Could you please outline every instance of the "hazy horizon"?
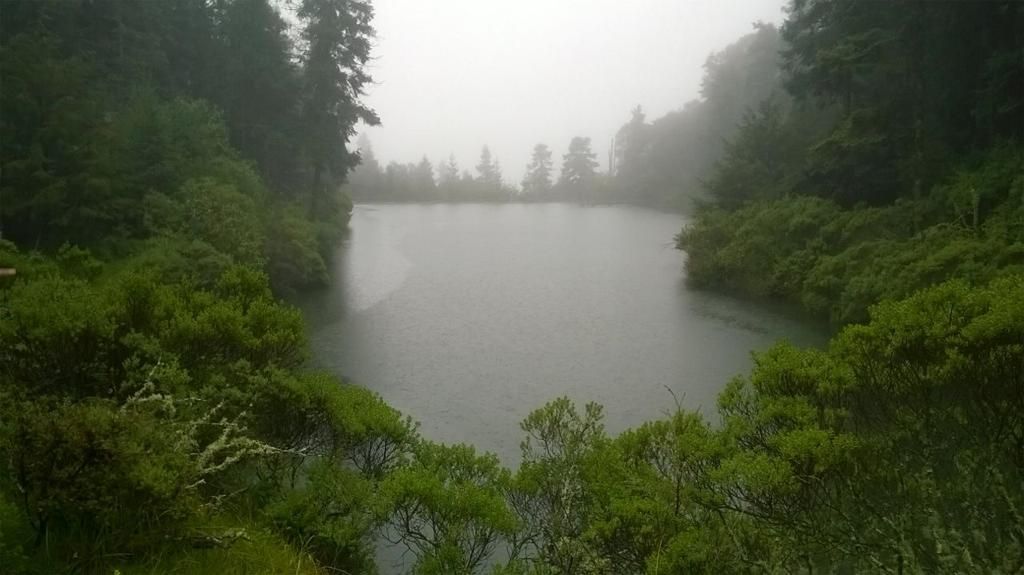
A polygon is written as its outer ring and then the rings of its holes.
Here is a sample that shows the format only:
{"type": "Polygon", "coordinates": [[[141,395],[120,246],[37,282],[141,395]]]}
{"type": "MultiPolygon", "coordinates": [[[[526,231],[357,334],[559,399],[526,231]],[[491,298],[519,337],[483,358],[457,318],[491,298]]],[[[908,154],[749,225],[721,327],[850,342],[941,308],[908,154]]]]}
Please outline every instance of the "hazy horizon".
{"type": "Polygon", "coordinates": [[[500,162],[507,182],[518,184],[534,144],[544,142],[553,149],[557,166],[572,136],[590,136],[602,170],[605,166],[611,138],[639,103],[651,120],[698,98],[705,58],[753,30],[754,22],[782,22],[784,0],[685,1],[671,0],[644,0],[627,5],[609,0],[526,0],[515,2],[468,0],[379,0],[374,2],[377,37],[369,70],[375,80],[364,100],[381,116],[382,126],[359,129],[370,137],[378,162],[417,162],[425,155],[434,164],[454,153],[461,169],[474,170],[482,146],[487,144],[500,162]]]}

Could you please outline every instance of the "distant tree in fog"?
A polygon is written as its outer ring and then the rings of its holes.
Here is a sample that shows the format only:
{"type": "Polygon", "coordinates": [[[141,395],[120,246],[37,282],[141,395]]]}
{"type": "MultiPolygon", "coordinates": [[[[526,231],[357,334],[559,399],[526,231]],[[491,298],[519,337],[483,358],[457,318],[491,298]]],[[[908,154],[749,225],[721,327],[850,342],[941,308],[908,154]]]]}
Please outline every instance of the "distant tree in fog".
{"type": "Polygon", "coordinates": [[[563,155],[563,161],[560,179],[560,184],[571,187],[581,187],[592,182],[595,176],[597,166],[596,155],[591,149],[591,141],[589,137],[577,137],[571,140],[568,152],[563,155]]]}
{"type": "Polygon", "coordinates": [[[627,199],[643,188],[650,170],[649,159],[649,150],[651,143],[651,126],[647,122],[642,107],[638,105],[632,112],[631,120],[620,128],[616,134],[613,153],[614,169],[614,175],[619,185],[628,194],[627,199]]]}
{"type": "Polygon", "coordinates": [[[446,162],[439,162],[438,169],[438,182],[440,186],[446,188],[454,186],[459,181],[459,169],[454,155],[451,154],[446,162]]]}
{"type": "Polygon", "coordinates": [[[433,197],[437,191],[437,187],[434,178],[434,171],[431,163],[425,155],[412,172],[412,177],[414,182],[414,186],[420,197],[433,197]]]}
{"type": "Polygon", "coordinates": [[[552,168],[552,152],[546,144],[540,143],[534,147],[531,162],[527,165],[526,173],[522,182],[522,192],[524,196],[534,198],[546,196],[550,193],[552,186],[551,176],[552,168]]]}
{"type": "Polygon", "coordinates": [[[496,188],[500,186],[500,174],[496,165],[489,147],[485,145],[482,149],[480,159],[476,167],[477,172],[479,176],[479,183],[485,186],[491,186],[496,188]]]}
{"type": "Polygon", "coordinates": [[[502,188],[504,185],[503,173],[499,159],[495,158],[494,163],[493,176],[491,182],[494,185],[498,188],[502,188]]]}
{"type": "Polygon", "coordinates": [[[378,200],[383,199],[386,192],[384,188],[384,174],[379,162],[376,157],[369,137],[365,134],[361,134],[357,141],[357,147],[359,158],[359,163],[348,175],[345,190],[353,199],[366,200],[378,200]]]}
{"type": "Polygon", "coordinates": [[[364,133],[359,136],[357,140],[357,150],[360,158],[359,165],[376,172],[380,172],[380,166],[373,149],[372,143],[369,137],[364,133]]]}
{"type": "Polygon", "coordinates": [[[771,97],[785,115],[790,112],[790,99],[783,88],[782,52],[787,48],[778,31],[772,24],[756,24],[753,32],[709,56],[705,64],[700,97],[654,120],[641,116],[636,108],[617,134],[614,155],[614,176],[611,181],[613,200],[660,206],[691,207],[691,199],[704,197],[704,184],[715,170],[716,163],[723,158],[726,142],[733,140],[750,111],[757,111],[762,101],[771,97]]]}

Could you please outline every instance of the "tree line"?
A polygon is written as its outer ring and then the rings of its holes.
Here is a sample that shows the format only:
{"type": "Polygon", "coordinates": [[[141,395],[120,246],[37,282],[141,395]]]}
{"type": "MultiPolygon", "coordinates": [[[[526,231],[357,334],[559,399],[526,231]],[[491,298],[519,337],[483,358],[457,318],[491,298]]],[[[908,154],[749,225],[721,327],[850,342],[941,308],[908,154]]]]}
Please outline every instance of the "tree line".
{"type": "Polygon", "coordinates": [[[531,201],[565,201],[592,202],[602,200],[594,193],[604,178],[597,170],[596,154],[592,151],[590,138],[574,137],[562,159],[559,175],[555,178],[552,150],[545,144],[539,142],[533,149],[531,158],[520,186],[512,186],[504,178],[500,162],[485,144],[473,172],[461,170],[454,155],[437,163],[437,168],[424,156],[419,163],[402,164],[392,161],[382,168],[373,151],[372,144],[365,134],[359,140],[360,164],[355,167],[345,187],[346,192],[354,199],[364,201],[480,202],[531,201]]]}

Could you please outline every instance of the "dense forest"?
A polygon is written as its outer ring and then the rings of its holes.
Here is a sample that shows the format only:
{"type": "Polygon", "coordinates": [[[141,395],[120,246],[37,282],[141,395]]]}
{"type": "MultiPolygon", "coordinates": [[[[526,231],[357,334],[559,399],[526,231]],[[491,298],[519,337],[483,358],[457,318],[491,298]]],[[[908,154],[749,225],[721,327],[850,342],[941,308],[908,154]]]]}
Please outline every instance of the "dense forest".
{"type": "MultiPolygon", "coordinates": [[[[854,0],[792,0],[782,27],[763,26],[709,59],[701,100],[650,123],[639,108],[618,133],[611,173],[597,174],[590,142],[581,136],[568,144],[557,180],[551,148],[538,144],[520,192],[513,192],[486,147],[473,175],[445,162],[381,167],[364,145],[362,167],[375,169],[377,190],[406,200],[428,188],[441,199],[532,197],[677,205],[699,199],[694,217],[677,238],[693,286],[791,302],[833,322],[837,333],[826,349],[801,349],[782,343],[757,356],[752,372],[725,384],[714,414],[682,409],[613,437],[604,430],[601,406],[555,399],[522,421],[522,459],[514,470],[468,445],[439,445],[420,435],[416,424],[357,384],[310,369],[303,317],[280,296],[327,281],[325,258],[344,233],[352,203],[339,191],[360,157],[352,140],[356,123],[379,121],[362,101],[373,33],[371,4],[357,0],[181,0],[161,2],[39,0],[3,3],[0,33],[0,565],[9,573],[375,573],[375,544],[385,538],[408,547],[417,573],[619,574],[624,573],[1022,573],[1024,557],[1024,5],[1016,2],[861,2],[854,0]]],[[[356,170],[347,185],[351,191],[368,172],[356,170]]]]}
{"type": "Polygon", "coordinates": [[[978,285],[1021,269],[1024,259],[1024,147],[1024,7],[1015,2],[896,4],[884,7],[863,3],[796,1],[782,32],[785,85],[794,102],[786,108],[769,99],[748,112],[705,183],[708,196],[695,221],[678,237],[678,245],[688,253],[688,279],[695,284],[755,296],[789,300],[840,325],[867,320],[872,303],[910,296],[920,288],[952,278],[978,285]],[[831,121],[822,122],[821,109],[830,110],[831,121]]]}

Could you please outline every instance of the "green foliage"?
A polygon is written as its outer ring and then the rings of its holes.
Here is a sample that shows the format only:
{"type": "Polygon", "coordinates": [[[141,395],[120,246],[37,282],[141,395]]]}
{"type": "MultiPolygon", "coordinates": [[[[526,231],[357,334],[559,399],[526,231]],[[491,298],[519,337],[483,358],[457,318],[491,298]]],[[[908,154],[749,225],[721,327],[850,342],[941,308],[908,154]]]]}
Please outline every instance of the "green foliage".
{"type": "Polygon", "coordinates": [[[845,210],[831,201],[802,197],[753,202],[733,211],[707,206],[677,239],[677,245],[688,252],[688,280],[697,286],[722,288],[744,294],[787,299],[838,324],[866,320],[868,307],[877,301],[903,298],[924,287],[955,277],[980,284],[1024,265],[1024,237],[1020,223],[1024,177],[1024,160],[1019,147],[999,147],[971,166],[963,168],[925,199],[902,201],[891,207],[845,210]]]}
{"type": "Polygon", "coordinates": [[[784,124],[781,110],[772,100],[765,100],[755,112],[748,112],[739,126],[736,139],[726,144],[723,158],[704,186],[720,205],[734,207],[755,198],[771,199],[785,196],[792,184],[788,170],[795,162],[794,156],[798,155],[800,150],[792,141],[795,137],[789,133],[790,127],[784,124]]]}
{"type": "Polygon", "coordinates": [[[28,571],[28,557],[25,543],[33,538],[32,528],[24,514],[13,499],[8,499],[8,495],[4,494],[0,496],[0,562],[12,573],[22,573],[28,571]]]}
{"type": "Polygon", "coordinates": [[[511,481],[511,474],[501,466],[493,454],[478,455],[470,445],[445,446],[422,441],[416,448],[411,463],[397,469],[385,479],[382,490],[391,507],[390,531],[417,554],[416,572],[425,574],[460,573],[480,573],[494,552],[498,543],[509,538],[515,533],[517,521],[506,503],[505,495],[511,481]]]}
{"type": "Polygon", "coordinates": [[[150,555],[134,560],[119,560],[114,562],[115,568],[98,571],[104,575],[237,575],[277,575],[283,573],[306,575],[321,575],[326,572],[301,546],[293,546],[272,533],[267,528],[251,524],[244,527],[226,527],[216,523],[202,525],[202,535],[195,538],[191,544],[184,542],[165,543],[150,555]]]}
{"type": "Polygon", "coordinates": [[[148,239],[140,243],[136,252],[130,256],[112,263],[111,267],[117,272],[124,273],[132,272],[147,274],[168,284],[181,284],[211,287],[221,276],[235,265],[231,257],[217,250],[207,242],[180,234],[167,234],[148,239]]]}
{"type": "MultiPolygon", "coordinates": [[[[271,471],[296,458],[354,463],[372,478],[395,466],[415,436],[415,428],[369,392],[341,386],[336,380],[293,374],[305,359],[304,327],[298,312],[275,302],[263,273],[231,267],[206,289],[187,284],[165,285],[152,274],[128,271],[87,283],[76,277],[94,273],[88,253],[66,248],[53,265],[36,267],[0,292],[0,356],[6,368],[0,376],[0,452],[4,453],[1,489],[8,501],[17,501],[33,533],[31,540],[5,539],[4,553],[25,549],[31,556],[45,540],[54,565],[76,565],[89,570],[107,563],[106,557],[150,552],[166,538],[195,539],[194,525],[223,511],[223,504],[242,482],[247,491],[265,483],[250,472],[253,466],[271,471]],[[331,450],[319,449],[324,436],[334,437],[331,450]],[[274,424],[292,416],[290,426],[274,424]]],[[[294,487],[273,481],[283,493],[294,487]]]]}
{"type": "Polygon", "coordinates": [[[181,191],[185,201],[185,231],[195,237],[202,238],[219,252],[230,255],[236,262],[250,265],[260,263],[262,247],[264,243],[261,225],[255,202],[232,186],[220,184],[208,179],[186,181],[181,191]]]}
{"type": "Polygon", "coordinates": [[[221,39],[225,46],[220,53],[223,59],[220,84],[212,97],[224,111],[232,145],[259,168],[260,174],[272,189],[284,190],[302,186],[301,155],[296,153],[302,144],[299,101],[302,93],[302,72],[292,58],[292,47],[287,22],[269,0],[236,0],[226,4],[219,15],[221,39]]]}
{"type": "MultiPolygon", "coordinates": [[[[41,2],[9,10],[4,22],[2,73],[7,89],[0,98],[4,121],[0,231],[19,244],[52,251],[66,243],[88,247],[107,260],[133,255],[140,243],[175,244],[201,261],[200,279],[210,280],[228,258],[233,264],[258,265],[267,261],[276,285],[288,289],[323,282],[322,256],[333,248],[352,205],[320,176],[323,158],[348,158],[344,149],[359,114],[359,82],[369,81],[362,71],[367,44],[369,9],[358,3],[340,3],[336,17],[359,20],[357,35],[330,38],[326,56],[345,63],[351,54],[364,54],[345,67],[346,89],[318,93],[315,106],[329,109],[330,122],[318,122],[319,138],[304,138],[299,103],[304,80],[313,86],[325,63],[311,57],[302,68],[293,64],[295,47],[277,10],[264,0],[240,0],[226,3],[158,3],[136,6],[125,1],[67,7],[57,2],[41,2]],[[270,262],[282,252],[295,257],[295,269],[270,262]],[[278,204],[295,205],[286,223],[278,223],[278,204]],[[308,242],[301,227],[313,227],[315,240],[308,242]]],[[[332,180],[341,181],[351,161],[329,165],[332,180]]],[[[309,50],[323,50],[316,42],[309,50]]]]}
{"type": "Polygon", "coordinates": [[[986,148],[1003,138],[1021,139],[1024,120],[1019,104],[1024,72],[1019,57],[1022,42],[1018,34],[1024,15],[1017,3],[922,3],[916,4],[864,3],[841,0],[794,0],[781,34],[788,44],[785,54],[787,86],[798,99],[832,103],[841,108],[842,120],[810,152],[804,180],[811,193],[826,195],[850,206],[858,202],[884,203],[928,189],[946,174],[951,160],[976,148],[986,148]],[[954,47],[943,39],[962,35],[968,40],[954,47]],[[994,66],[1006,74],[1000,81],[989,75],[994,66]],[[1007,55],[1016,54],[1017,64],[1007,68],[1007,55]]]}
{"type": "Polygon", "coordinates": [[[416,425],[387,404],[377,395],[361,387],[342,383],[327,374],[312,373],[295,376],[275,371],[253,382],[255,398],[250,408],[255,428],[278,445],[289,448],[296,457],[291,461],[278,461],[291,473],[309,457],[318,457],[352,466],[366,477],[378,480],[406,462],[419,439],[416,425]]]}
{"type": "Polygon", "coordinates": [[[760,358],[747,392],[739,386],[722,398],[726,416],[740,423],[740,443],[757,453],[765,471],[765,483],[743,488],[764,513],[783,512],[789,516],[785,525],[822,550],[816,552],[826,559],[833,544],[867,564],[888,565],[904,562],[923,572],[998,571],[1021,545],[1012,525],[1019,525],[1020,490],[1006,488],[1019,480],[1018,450],[1013,439],[1019,426],[1016,401],[1003,393],[1019,387],[1018,367],[1022,350],[1011,334],[1020,327],[1021,278],[1015,275],[975,290],[956,282],[926,290],[909,299],[875,307],[870,324],[846,328],[823,358],[782,347],[760,358]],[[942,555],[967,530],[973,540],[960,539],[957,544],[970,555],[969,566],[942,555]],[[992,523],[977,522],[982,514],[992,523]]]}
{"type": "Polygon", "coordinates": [[[6,421],[0,447],[7,458],[3,491],[18,500],[33,530],[36,551],[45,541],[47,561],[90,568],[104,564],[110,555],[143,553],[166,538],[186,538],[188,522],[201,518],[220,504],[207,487],[240,462],[274,452],[269,446],[247,435],[246,428],[219,406],[212,408],[161,391],[163,375],[153,368],[151,377],[123,402],[93,398],[77,402],[55,399],[15,399],[9,396],[2,406],[6,421]]]}
{"type": "Polygon", "coordinates": [[[288,292],[302,286],[324,284],[327,279],[327,269],[324,259],[319,250],[318,226],[304,217],[302,208],[294,203],[279,207],[269,224],[265,249],[268,273],[276,290],[283,292],[288,292]]]}
{"type": "Polygon", "coordinates": [[[586,469],[606,440],[602,419],[602,408],[596,404],[587,404],[581,414],[569,399],[562,397],[531,413],[521,424],[526,437],[521,444],[522,461],[515,479],[515,493],[513,505],[524,523],[523,546],[526,553],[542,556],[557,572],[571,572],[588,563],[592,554],[583,538],[590,500],[586,491],[586,469]]]}
{"type": "Polygon", "coordinates": [[[82,281],[55,276],[28,282],[19,282],[0,295],[4,319],[0,327],[0,353],[5,369],[0,378],[8,385],[17,384],[16,392],[24,394],[67,394],[79,397],[100,392],[108,387],[109,368],[117,369],[122,360],[116,348],[116,326],[107,307],[93,298],[95,291],[82,281]]]}
{"type": "Polygon", "coordinates": [[[4,176],[0,192],[4,199],[0,221],[7,237],[36,244],[60,245],[63,240],[48,230],[58,230],[63,234],[74,233],[79,217],[89,222],[109,217],[93,209],[92,202],[105,191],[105,181],[93,169],[103,167],[101,155],[91,142],[97,130],[90,122],[99,112],[95,87],[87,84],[94,70],[83,58],[61,54],[57,39],[43,31],[23,30],[18,34],[4,34],[0,72],[6,85],[0,100],[0,109],[5,120],[2,125],[2,169],[4,176]]]}
{"type": "Polygon", "coordinates": [[[373,485],[357,473],[321,461],[307,471],[305,484],[289,493],[283,500],[270,506],[268,513],[274,528],[295,545],[316,559],[319,564],[331,570],[344,572],[375,573],[373,558],[373,542],[369,536],[384,514],[373,485]]]}

